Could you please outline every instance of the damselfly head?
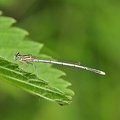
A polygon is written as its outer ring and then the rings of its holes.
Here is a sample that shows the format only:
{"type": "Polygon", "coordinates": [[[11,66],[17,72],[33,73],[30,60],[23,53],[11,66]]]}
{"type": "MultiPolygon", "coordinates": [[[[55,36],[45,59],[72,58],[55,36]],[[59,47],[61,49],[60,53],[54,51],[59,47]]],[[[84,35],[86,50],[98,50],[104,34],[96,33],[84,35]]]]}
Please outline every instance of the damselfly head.
{"type": "Polygon", "coordinates": [[[17,60],[19,57],[20,56],[20,52],[18,52],[14,55],[14,59],[17,60]]]}

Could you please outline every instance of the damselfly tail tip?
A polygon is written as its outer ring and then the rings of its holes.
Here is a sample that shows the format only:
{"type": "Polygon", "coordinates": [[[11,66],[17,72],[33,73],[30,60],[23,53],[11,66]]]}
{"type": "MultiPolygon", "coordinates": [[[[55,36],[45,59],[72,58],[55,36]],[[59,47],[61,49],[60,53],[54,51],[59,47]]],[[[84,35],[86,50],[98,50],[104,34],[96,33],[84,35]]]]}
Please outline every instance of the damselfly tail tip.
{"type": "Polygon", "coordinates": [[[106,75],[106,73],[102,71],[98,71],[100,70],[96,71],[96,73],[103,75],[106,75]]]}
{"type": "Polygon", "coordinates": [[[106,75],[106,73],[102,71],[101,70],[101,75],[106,75]]]}

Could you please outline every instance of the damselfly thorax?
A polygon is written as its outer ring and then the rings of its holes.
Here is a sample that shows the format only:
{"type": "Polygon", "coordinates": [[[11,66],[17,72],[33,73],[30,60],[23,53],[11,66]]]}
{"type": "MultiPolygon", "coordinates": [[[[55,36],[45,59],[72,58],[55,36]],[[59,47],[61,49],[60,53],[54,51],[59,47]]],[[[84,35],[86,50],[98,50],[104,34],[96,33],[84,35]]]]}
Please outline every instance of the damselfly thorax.
{"type": "Polygon", "coordinates": [[[30,62],[33,62],[34,59],[32,55],[30,54],[24,55],[20,55],[19,51],[18,53],[15,54],[14,59],[17,60],[21,61],[22,62],[28,62],[26,63],[30,62]]]}

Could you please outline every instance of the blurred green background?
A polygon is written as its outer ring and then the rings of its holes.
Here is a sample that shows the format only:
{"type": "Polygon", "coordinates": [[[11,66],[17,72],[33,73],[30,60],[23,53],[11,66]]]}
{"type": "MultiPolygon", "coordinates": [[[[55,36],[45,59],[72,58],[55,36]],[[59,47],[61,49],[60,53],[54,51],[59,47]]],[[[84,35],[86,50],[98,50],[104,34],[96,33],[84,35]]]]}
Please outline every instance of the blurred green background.
{"type": "Polygon", "coordinates": [[[0,0],[0,8],[5,16],[9,16],[15,18],[17,22],[16,26],[26,29],[29,33],[29,37],[35,41],[44,43],[45,45],[41,52],[49,55],[56,59],[76,63],[79,61],[83,65],[102,70],[106,72],[106,76],[102,76],[94,73],[82,70],[60,66],[57,67],[62,70],[63,70],[68,74],[64,78],[72,83],[71,89],[75,90],[75,96],[73,96],[73,102],[68,106],[63,107],[51,102],[38,98],[23,91],[3,81],[0,81],[0,120],[57,120],[113,120],[120,120],[120,55],[119,57],[120,51],[120,0],[54,0],[0,0]]]}

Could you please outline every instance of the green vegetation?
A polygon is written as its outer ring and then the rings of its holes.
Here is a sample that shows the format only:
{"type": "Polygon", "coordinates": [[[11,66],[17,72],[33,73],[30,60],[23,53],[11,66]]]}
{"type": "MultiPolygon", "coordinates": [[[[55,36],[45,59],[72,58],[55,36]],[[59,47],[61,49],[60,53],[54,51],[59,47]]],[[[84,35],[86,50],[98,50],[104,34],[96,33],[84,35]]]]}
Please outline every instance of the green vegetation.
{"type": "Polygon", "coordinates": [[[0,0],[0,8],[2,12],[2,16],[0,18],[0,65],[3,68],[0,68],[0,120],[21,120],[21,118],[27,120],[99,120],[119,120],[120,111],[119,113],[120,106],[120,77],[119,73],[120,69],[120,59],[119,55],[120,47],[120,13],[119,15],[120,7],[120,1],[97,0],[99,1],[85,0],[34,0],[0,0]],[[15,52],[19,52],[22,54],[33,54],[33,55],[41,58],[54,59],[65,62],[76,63],[86,66],[104,71],[107,74],[104,76],[87,71],[67,67],[48,64],[38,63],[35,64],[38,72],[38,76],[35,75],[32,67],[30,64],[26,69],[22,70],[21,69],[23,65],[13,59],[15,52]],[[53,102],[40,98],[42,97],[55,101],[53,102]],[[62,107],[54,102],[65,105],[67,106],[62,107]],[[41,87],[49,91],[42,91],[41,87]],[[39,88],[37,91],[35,87],[39,88]],[[40,94],[38,96],[34,93],[40,94]]]}
{"type": "MultiPolygon", "coordinates": [[[[8,60],[14,61],[13,60],[14,54],[15,52],[20,50],[24,52],[29,51],[30,51],[33,53],[38,53],[40,49],[41,49],[43,45],[38,43],[29,41],[30,40],[25,40],[25,36],[27,33],[27,32],[21,29],[15,27],[11,27],[12,23],[16,22],[14,21],[16,20],[6,17],[2,17],[1,15],[0,20],[0,39],[1,37],[0,43],[1,47],[0,48],[1,56],[7,59],[7,60],[0,58],[0,76],[1,80],[7,80],[12,83],[21,88],[29,92],[39,96],[46,99],[59,103],[60,105],[69,104],[72,98],[71,95],[74,93],[65,87],[71,84],[69,83],[59,79],[59,75],[60,76],[65,74],[60,71],[52,68],[51,67],[47,68],[47,74],[41,73],[42,78],[43,77],[47,75],[49,78],[48,80],[54,80],[51,82],[56,84],[52,84],[48,81],[48,83],[43,80],[45,79],[41,80],[34,75],[33,75],[30,73],[25,72],[18,68],[18,66],[17,66],[11,62],[7,61],[8,60]],[[54,74],[56,74],[58,75],[54,78],[53,79],[54,74]],[[60,82],[52,82],[56,80],[55,79],[60,82]],[[30,49],[34,47],[35,49],[30,49]],[[51,71],[52,73],[52,77],[51,75],[51,71]],[[58,88],[60,87],[61,89],[58,88]]],[[[42,71],[42,66],[40,68],[42,71]]]]}

